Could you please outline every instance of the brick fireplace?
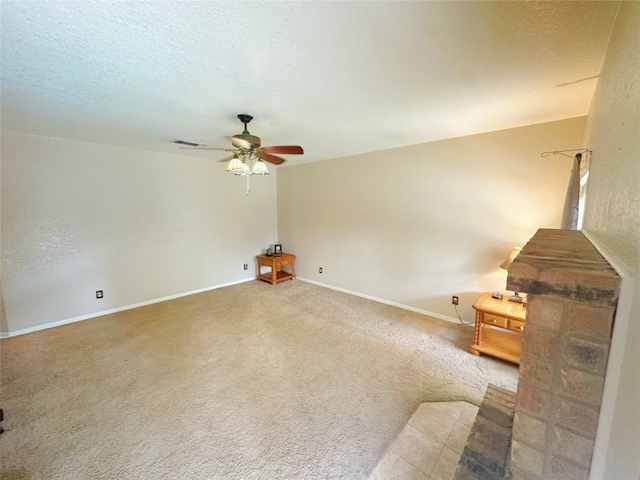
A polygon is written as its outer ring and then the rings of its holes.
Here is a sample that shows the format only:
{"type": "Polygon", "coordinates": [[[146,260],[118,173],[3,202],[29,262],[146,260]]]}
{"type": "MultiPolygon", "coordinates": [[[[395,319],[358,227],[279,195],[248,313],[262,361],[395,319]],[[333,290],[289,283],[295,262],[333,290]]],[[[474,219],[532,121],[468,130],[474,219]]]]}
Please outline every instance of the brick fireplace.
{"type": "Polygon", "coordinates": [[[519,383],[513,411],[513,429],[507,434],[512,437],[505,475],[499,476],[492,470],[492,454],[480,455],[474,445],[484,445],[479,450],[487,450],[489,442],[483,442],[480,429],[473,428],[456,475],[458,479],[512,478],[516,480],[588,480],[601,402],[614,318],[621,280],[615,271],[580,231],[540,229],[524,247],[509,269],[507,288],[528,293],[527,321],[524,332],[519,383]]]}

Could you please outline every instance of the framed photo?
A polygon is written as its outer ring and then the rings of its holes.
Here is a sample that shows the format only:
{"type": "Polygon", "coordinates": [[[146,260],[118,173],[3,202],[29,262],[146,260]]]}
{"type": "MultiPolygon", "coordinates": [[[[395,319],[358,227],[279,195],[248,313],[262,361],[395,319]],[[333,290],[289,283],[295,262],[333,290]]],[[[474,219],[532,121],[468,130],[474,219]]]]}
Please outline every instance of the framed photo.
{"type": "Polygon", "coordinates": [[[275,244],[274,247],[273,253],[275,256],[279,256],[282,255],[282,245],[280,244],[275,244]]]}

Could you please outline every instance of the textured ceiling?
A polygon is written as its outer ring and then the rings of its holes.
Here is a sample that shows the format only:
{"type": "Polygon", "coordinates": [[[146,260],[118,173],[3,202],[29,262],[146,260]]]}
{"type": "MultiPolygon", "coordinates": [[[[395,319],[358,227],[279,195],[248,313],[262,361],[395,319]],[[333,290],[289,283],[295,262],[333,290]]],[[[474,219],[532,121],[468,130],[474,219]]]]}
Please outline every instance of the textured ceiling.
{"type": "Polygon", "coordinates": [[[177,138],[228,147],[227,137],[243,130],[235,114],[248,113],[255,117],[248,129],[262,138],[263,145],[298,144],[306,148],[304,157],[289,157],[288,165],[585,115],[587,114],[619,2],[255,2],[117,1],[105,2],[1,1],[2,129],[145,149],[219,158],[225,153],[179,150],[171,141],[177,138]]]}

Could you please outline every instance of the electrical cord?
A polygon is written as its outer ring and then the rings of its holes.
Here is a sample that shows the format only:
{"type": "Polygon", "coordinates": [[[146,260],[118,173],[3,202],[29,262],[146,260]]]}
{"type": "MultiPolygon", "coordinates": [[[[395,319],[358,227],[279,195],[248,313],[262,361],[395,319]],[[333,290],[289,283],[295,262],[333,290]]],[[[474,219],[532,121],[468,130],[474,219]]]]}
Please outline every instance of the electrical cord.
{"type": "Polygon", "coordinates": [[[461,326],[468,326],[475,325],[475,322],[468,323],[463,321],[461,318],[457,308],[457,305],[454,304],[454,309],[455,307],[456,314],[460,322],[461,326]]]}

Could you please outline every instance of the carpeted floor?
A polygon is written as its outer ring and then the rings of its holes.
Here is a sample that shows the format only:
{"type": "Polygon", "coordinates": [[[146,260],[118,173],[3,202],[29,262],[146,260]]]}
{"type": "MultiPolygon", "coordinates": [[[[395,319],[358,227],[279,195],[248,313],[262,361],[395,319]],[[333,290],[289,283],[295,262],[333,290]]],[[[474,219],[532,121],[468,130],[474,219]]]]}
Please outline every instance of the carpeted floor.
{"type": "Polygon", "coordinates": [[[514,390],[517,382],[517,367],[498,360],[470,355],[466,349],[473,335],[471,329],[295,280],[272,286],[263,282],[250,282],[1,341],[1,405],[5,412],[4,433],[0,438],[1,479],[350,479],[365,478],[419,404],[425,401],[466,400],[479,405],[488,382],[514,390]]]}

